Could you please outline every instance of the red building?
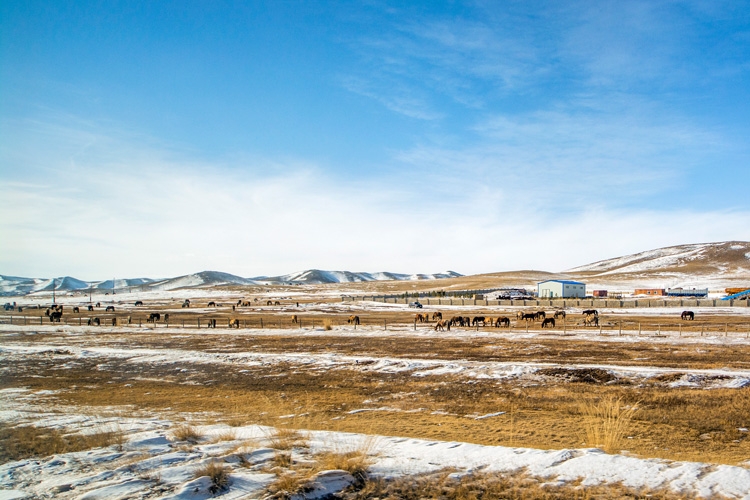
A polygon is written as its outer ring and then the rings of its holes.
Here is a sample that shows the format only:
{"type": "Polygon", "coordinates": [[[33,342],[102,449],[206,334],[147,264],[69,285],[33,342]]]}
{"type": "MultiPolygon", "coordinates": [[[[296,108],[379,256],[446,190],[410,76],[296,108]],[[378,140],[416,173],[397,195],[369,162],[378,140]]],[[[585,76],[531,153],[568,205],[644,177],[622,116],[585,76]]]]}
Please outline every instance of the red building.
{"type": "Polygon", "coordinates": [[[666,294],[666,290],[664,289],[635,289],[634,294],[637,295],[661,296],[665,296],[666,294]]]}
{"type": "Polygon", "coordinates": [[[604,298],[608,296],[608,291],[606,290],[594,290],[593,293],[593,297],[602,298],[604,298]]]}

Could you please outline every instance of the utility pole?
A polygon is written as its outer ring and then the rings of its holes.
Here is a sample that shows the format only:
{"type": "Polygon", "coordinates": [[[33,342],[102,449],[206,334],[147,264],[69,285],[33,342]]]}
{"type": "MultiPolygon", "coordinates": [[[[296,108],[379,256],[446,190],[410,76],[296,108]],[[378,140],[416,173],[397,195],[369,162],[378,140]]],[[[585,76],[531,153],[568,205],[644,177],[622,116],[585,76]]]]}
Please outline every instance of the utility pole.
{"type": "Polygon", "coordinates": [[[52,279],[53,283],[53,305],[57,304],[56,303],[56,278],[54,278],[52,279]]]}

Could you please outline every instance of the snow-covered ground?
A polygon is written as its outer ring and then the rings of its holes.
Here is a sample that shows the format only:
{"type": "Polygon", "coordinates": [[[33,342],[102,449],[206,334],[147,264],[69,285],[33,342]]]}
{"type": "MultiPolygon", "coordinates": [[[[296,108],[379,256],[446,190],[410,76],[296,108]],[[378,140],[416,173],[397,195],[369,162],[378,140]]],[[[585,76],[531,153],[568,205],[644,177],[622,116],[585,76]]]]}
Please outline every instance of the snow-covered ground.
{"type": "MultiPolygon", "coordinates": [[[[210,462],[220,463],[230,471],[228,488],[220,498],[257,498],[277,477],[268,470],[277,451],[271,448],[274,429],[259,426],[231,427],[224,425],[198,426],[194,429],[201,439],[193,445],[177,441],[172,434],[175,423],[157,416],[93,417],[84,414],[55,412],[38,413],[29,411],[27,402],[36,396],[24,390],[1,390],[2,421],[31,422],[71,432],[95,433],[104,428],[117,428],[125,433],[127,440],[119,449],[115,446],[0,464],[0,499],[31,498],[115,499],[122,498],[204,499],[213,497],[210,478],[196,476],[196,471],[210,462]]],[[[345,433],[314,431],[304,433],[305,441],[292,452],[294,462],[313,461],[316,454],[324,451],[343,452],[360,450],[370,455],[370,475],[377,477],[395,478],[448,468],[457,469],[457,474],[524,471],[555,484],[581,479],[584,486],[605,483],[619,483],[632,488],[661,488],[708,497],[722,495],[728,498],[750,499],[750,470],[742,467],[638,458],[625,454],[611,455],[596,449],[542,450],[345,433]]],[[[300,498],[322,498],[351,484],[355,478],[342,471],[321,471],[314,478],[314,487],[300,498]]]]}

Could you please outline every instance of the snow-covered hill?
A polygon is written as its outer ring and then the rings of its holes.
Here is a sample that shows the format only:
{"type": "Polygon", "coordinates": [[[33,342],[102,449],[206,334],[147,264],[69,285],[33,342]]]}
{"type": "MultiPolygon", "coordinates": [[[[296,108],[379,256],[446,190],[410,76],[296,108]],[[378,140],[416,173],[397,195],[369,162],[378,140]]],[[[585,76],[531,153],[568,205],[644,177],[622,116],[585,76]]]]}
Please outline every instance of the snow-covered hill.
{"type": "Polygon", "coordinates": [[[342,271],[326,271],[313,269],[271,278],[255,278],[256,281],[261,281],[271,283],[317,284],[334,283],[343,283],[377,281],[398,280],[398,281],[411,280],[432,280],[436,279],[460,277],[462,275],[453,271],[447,271],[442,273],[428,274],[403,274],[387,272],[378,272],[374,273],[342,271]]]}
{"type": "Polygon", "coordinates": [[[386,272],[369,273],[363,272],[309,270],[275,277],[245,278],[227,273],[215,271],[207,271],[170,278],[154,280],[146,278],[128,279],[120,279],[112,280],[88,282],[67,276],[53,279],[49,278],[42,279],[0,275],[0,296],[16,296],[42,292],[51,292],[53,288],[59,292],[81,291],[92,289],[96,291],[121,291],[138,287],[142,291],[156,290],[165,291],[181,289],[208,288],[219,286],[234,285],[247,286],[263,284],[317,284],[396,280],[430,280],[463,276],[461,274],[451,271],[433,274],[402,274],[386,272]]]}
{"type": "Polygon", "coordinates": [[[634,286],[650,287],[699,286],[716,287],[743,286],[750,282],[750,242],[742,241],[690,244],[661,248],[601,261],[567,270],[565,274],[587,282],[632,284],[634,286]]]}

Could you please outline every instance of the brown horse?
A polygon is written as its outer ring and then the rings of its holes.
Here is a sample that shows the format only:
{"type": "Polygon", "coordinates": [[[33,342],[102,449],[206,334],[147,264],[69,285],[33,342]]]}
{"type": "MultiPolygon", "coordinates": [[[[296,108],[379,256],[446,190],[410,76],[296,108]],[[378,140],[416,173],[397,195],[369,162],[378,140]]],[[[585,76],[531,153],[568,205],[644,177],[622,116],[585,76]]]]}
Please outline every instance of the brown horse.
{"type": "Polygon", "coordinates": [[[230,320],[232,319],[230,319],[228,324],[228,328],[234,328],[239,329],[240,326],[239,319],[230,320]]]}
{"type": "Polygon", "coordinates": [[[683,311],[681,315],[681,319],[684,320],[694,320],[695,315],[693,311],[683,311]]]}
{"type": "Polygon", "coordinates": [[[298,324],[298,316],[296,315],[292,315],[291,318],[291,323],[294,324],[298,324]]]}
{"type": "Polygon", "coordinates": [[[360,324],[360,320],[359,316],[353,315],[348,318],[347,323],[354,324],[355,326],[360,324]]]}
{"type": "Polygon", "coordinates": [[[555,326],[555,319],[553,318],[547,318],[542,321],[541,328],[545,328],[550,327],[550,328],[555,326]]]}
{"type": "Polygon", "coordinates": [[[417,313],[415,316],[415,322],[417,322],[422,323],[427,321],[428,319],[427,314],[417,313]]]}
{"type": "Polygon", "coordinates": [[[435,331],[445,331],[445,330],[447,326],[448,331],[450,331],[450,322],[442,319],[437,321],[435,327],[434,326],[435,331]]]}
{"type": "Polygon", "coordinates": [[[433,321],[438,320],[443,320],[442,313],[438,311],[439,312],[434,312],[432,315],[432,319],[433,321]]]}
{"type": "Polygon", "coordinates": [[[555,311],[554,316],[555,319],[561,319],[559,318],[565,319],[566,316],[566,312],[561,310],[557,310],[559,311],[555,311]]]}
{"type": "Polygon", "coordinates": [[[495,327],[510,327],[510,319],[507,317],[499,317],[495,323],[495,327]]]}

